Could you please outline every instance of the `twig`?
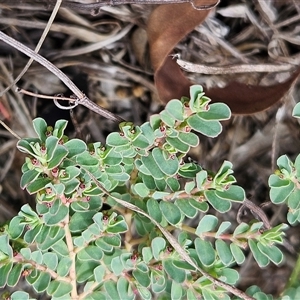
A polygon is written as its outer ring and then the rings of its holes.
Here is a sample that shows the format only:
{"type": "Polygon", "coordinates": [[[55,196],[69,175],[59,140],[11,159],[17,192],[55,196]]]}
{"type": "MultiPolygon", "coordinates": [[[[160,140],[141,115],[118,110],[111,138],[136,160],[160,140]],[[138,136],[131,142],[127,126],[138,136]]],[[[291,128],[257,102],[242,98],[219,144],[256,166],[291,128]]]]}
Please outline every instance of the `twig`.
{"type": "Polygon", "coordinates": [[[81,92],[78,88],[63,72],[50,62],[46,59],[21,43],[14,39],[10,37],[1,31],[0,32],[0,39],[11,46],[17,49],[26,55],[32,58],[39,63],[45,67],[62,81],[63,81],[68,88],[76,95],[78,104],[80,104],[88,108],[98,114],[106,118],[116,122],[120,122],[124,121],[122,118],[97,105],[88,98],[85,94],[81,92]]]}
{"type": "Polygon", "coordinates": [[[0,124],[8,131],[16,138],[19,140],[22,138],[16,133],[7,125],[1,120],[0,119],[0,124]]]}
{"type": "Polygon", "coordinates": [[[289,71],[295,67],[292,65],[286,64],[282,65],[274,64],[246,64],[232,65],[221,67],[210,66],[198,64],[196,64],[180,59],[178,55],[173,55],[174,58],[177,59],[176,62],[182,69],[188,72],[198,73],[203,74],[227,74],[244,73],[267,72],[280,72],[289,71]]]}
{"type": "Polygon", "coordinates": [[[240,218],[241,212],[244,207],[246,207],[252,211],[254,213],[260,218],[264,225],[265,229],[271,229],[272,227],[269,221],[267,216],[263,210],[261,208],[251,201],[247,199],[245,199],[242,206],[239,209],[237,216],[238,222],[240,222],[240,218]]]}

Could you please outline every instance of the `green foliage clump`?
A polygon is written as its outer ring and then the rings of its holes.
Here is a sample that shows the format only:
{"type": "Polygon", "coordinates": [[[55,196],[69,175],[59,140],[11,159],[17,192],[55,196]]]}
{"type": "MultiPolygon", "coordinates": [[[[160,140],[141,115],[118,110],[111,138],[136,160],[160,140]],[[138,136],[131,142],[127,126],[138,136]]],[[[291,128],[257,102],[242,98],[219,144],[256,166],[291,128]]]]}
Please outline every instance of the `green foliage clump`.
{"type": "MultiPolygon", "coordinates": [[[[52,129],[43,119],[37,118],[33,122],[38,137],[21,139],[18,143],[17,148],[28,155],[22,169],[21,188],[36,196],[36,206],[34,210],[28,205],[24,205],[18,215],[2,228],[0,236],[0,287],[15,286],[23,276],[38,294],[45,292],[54,299],[152,299],[154,294],[170,299],[230,299],[230,286],[234,286],[239,280],[239,274],[234,268],[245,261],[244,249],[249,248],[258,264],[263,267],[271,263],[280,264],[284,257],[277,245],[283,243],[285,223],[270,229],[264,228],[264,224],[258,221],[251,224],[242,223],[232,230],[232,223],[227,221],[220,223],[217,217],[207,213],[210,207],[220,213],[229,211],[233,202],[243,203],[245,196],[244,190],[236,184],[231,162],[225,161],[216,173],[212,174],[186,157],[189,150],[199,144],[198,133],[214,138],[223,130],[220,121],[230,118],[230,110],[224,103],[211,104],[200,86],[191,86],[191,99],[171,100],[160,114],[151,116],[150,121],[139,126],[126,122],[120,124],[120,131],[109,134],[104,145],[98,142],[88,145],[80,139],[69,139],[63,134],[68,122],[59,120],[52,129]],[[186,221],[199,217],[200,212],[203,216],[195,228],[188,226],[186,221]],[[170,238],[172,232],[176,233],[176,237],[170,238]]],[[[278,160],[281,173],[270,176],[271,200],[277,204],[286,201],[290,208],[289,221],[293,224],[300,219],[298,180],[299,157],[294,165],[284,156],[278,160]]],[[[268,297],[255,286],[246,291],[249,298],[264,299],[268,297]]],[[[26,292],[14,292],[10,299],[30,299],[26,292]]]]}

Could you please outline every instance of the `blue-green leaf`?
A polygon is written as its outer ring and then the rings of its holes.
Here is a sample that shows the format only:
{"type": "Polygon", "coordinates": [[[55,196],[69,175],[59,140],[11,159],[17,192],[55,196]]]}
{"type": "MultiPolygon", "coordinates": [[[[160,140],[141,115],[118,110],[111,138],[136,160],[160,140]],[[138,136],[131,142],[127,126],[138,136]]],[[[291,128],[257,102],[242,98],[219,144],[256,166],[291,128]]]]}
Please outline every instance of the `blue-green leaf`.
{"type": "Polygon", "coordinates": [[[167,155],[165,152],[164,154],[162,150],[158,148],[154,148],[152,151],[152,154],[155,161],[158,166],[162,172],[163,172],[167,175],[172,176],[176,174],[179,168],[179,162],[177,157],[166,157],[167,155]]]}
{"type": "Polygon", "coordinates": [[[190,127],[196,131],[201,133],[209,137],[214,137],[218,136],[221,132],[222,131],[222,127],[219,121],[209,120],[205,120],[201,118],[196,114],[194,114],[187,119],[187,122],[190,127]]]}
{"type": "Polygon", "coordinates": [[[215,229],[218,223],[218,218],[212,215],[205,215],[200,221],[197,226],[195,234],[200,235],[203,233],[211,231],[215,229]]]}
{"type": "Polygon", "coordinates": [[[203,240],[199,238],[196,238],[194,244],[195,242],[195,248],[199,259],[203,265],[208,267],[212,265],[215,261],[216,258],[215,251],[211,243],[208,241],[203,240]]]}
{"type": "Polygon", "coordinates": [[[184,108],[182,102],[176,99],[172,99],[172,100],[168,102],[165,108],[166,111],[177,120],[180,121],[184,121],[183,112],[184,114],[184,108]]]}
{"type": "Polygon", "coordinates": [[[168,222],[173,225],[177,225],[180,222],[181,218],[181,213],[178,207],[174,204],[170,202],[165,201],[161,201],[160,204],[160,208],[162,213],[168,222]]]}

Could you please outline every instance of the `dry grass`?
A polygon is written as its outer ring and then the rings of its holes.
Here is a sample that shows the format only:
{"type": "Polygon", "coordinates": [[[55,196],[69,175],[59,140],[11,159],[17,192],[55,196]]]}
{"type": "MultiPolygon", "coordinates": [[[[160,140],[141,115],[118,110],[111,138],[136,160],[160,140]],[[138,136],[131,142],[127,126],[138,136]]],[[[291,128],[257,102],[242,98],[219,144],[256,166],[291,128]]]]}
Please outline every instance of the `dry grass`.
{"type": "MultiPolygon", "coordinates": [[[[139,124],[147,120],[149,115],[159,110],[161,105],[156,95],[148,53],[146,31],[147,18],[153,7],[137,5],[113,7],[105,7],[96,15],[61,8],[39,52],[65,72],[95,102],[126,119],[139,124]]],[[[213,14],[177,46],[177,51],[183,59],[199,64],[207,64],[214,66],[245,63],[249,64],[270,62],[300,66],[300,3],[296,1],[267,1],[223,1],[213,14]]],[[[295,103],[299,101],[300,89],[299,82],[286,96],[284,101],[264,112],[249,116],[235,116],[224,124],[224,132],[216,139],[201,138],[201,146],[190,154],[206,168],[216,170],[225,158],[232,161],[239,184],[244,187],[250,199],[258,204],[269,201],[267,179],[274,170],[277,157],[285,152],[293,160],[300,151],[299,126],[297,120],[291,117],[291,111],[295,103]]],[[[0,223],[12,218],[23,204],[34,201],[26,193],[19,189],[23,156],[15,149],[16,139],[1,126],[0,131],[0,223]]],[[[18,94],[12,89],[0,97],[0,118],[21,137],[34,135],[30,119],[41,115],[50,124],[61,118],[70,118],[68,112],[57,109],[50,100],[41,100],[18,94]]],[[[0,4],[0,30],[34,49],[51,14],[43,5],[16,2],[0,4]]],[[[299,232],[296,227],[287,231],[287,237],[293,249],[284,249],[288,259],[279,267],[271,266],[263,270],[259,269],[250,257],[240,270],[244,278],[240,285],[241,289],[253,284],[261,286],[263,290],[276,296],[281,292],[296,261],[300,243],[299,232]]],[[[116,129],[116,125],[79,106],[74,111],[73,118],[78,125],[74,128],[71,124],[68,129],[70,136],[80,135],[87,141],[103,141],[108,133],[116,129]]],[[[34,62],[17,86],[48,95],[59,93],[70,94],[57,78],[34,62]]],[[[287,78],[289,72],[221,75],[209,75],[191,74],[187,75],[195,82],[209,86],[216,85],[221,86],[233,78],[248,83],[269,85],[287,78]]],[[[0,41],[0,94],[18,75],[29,59],[0,41]]],[[[273,225],[285,222],[285,208],[269,205],[266,211],[273,225]]],[[[225,216],[230,221],[235,222],[238,206],[236,210],[225,216]]]]}

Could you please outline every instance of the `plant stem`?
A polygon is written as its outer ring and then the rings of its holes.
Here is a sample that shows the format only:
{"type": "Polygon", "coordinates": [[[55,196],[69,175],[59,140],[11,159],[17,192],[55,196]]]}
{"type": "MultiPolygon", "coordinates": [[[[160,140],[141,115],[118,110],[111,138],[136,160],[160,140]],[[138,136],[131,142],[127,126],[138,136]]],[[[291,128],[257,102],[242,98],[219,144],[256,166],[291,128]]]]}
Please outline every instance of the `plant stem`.
{"type": "Polygon", "coordinates": [[[72,287],[71,296],[73,300],[78,299],[77,287],[76,276],[76,270],[75,266],[76,252],[74,251],[74,247],[70,230],[69,226],[70,218],[69,214],[68,214],[65,219],[64,222],[64,227],[66,243],[69,251],[69,256],[72,262],[70,267],[69,274],[69,279],[70,277],[72,287]]]}

